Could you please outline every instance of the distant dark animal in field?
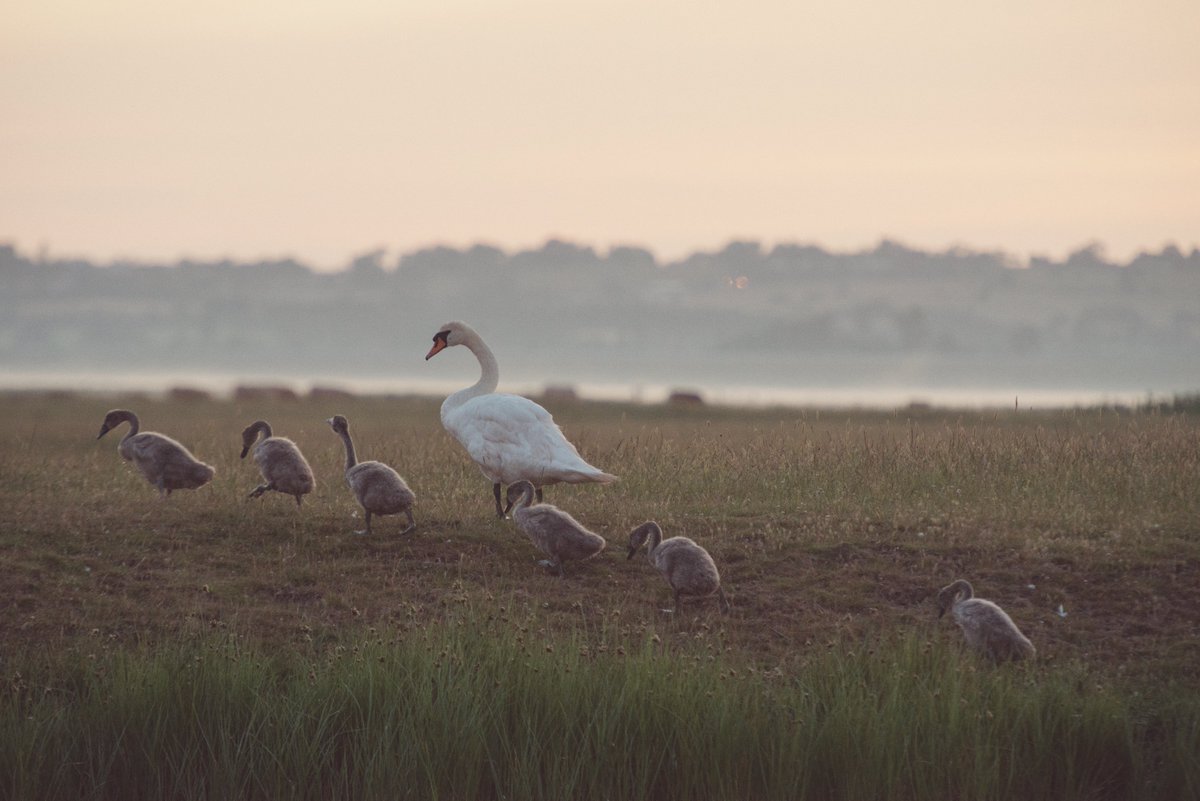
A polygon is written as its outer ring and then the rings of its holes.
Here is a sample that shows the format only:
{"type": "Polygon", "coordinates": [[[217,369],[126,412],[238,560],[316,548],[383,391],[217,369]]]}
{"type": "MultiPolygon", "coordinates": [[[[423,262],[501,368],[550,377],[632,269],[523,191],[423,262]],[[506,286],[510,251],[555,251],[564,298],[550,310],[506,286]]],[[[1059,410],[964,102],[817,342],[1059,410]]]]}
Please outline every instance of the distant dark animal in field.
{"type": "Polygon", "coordinates": [[[688,537],[680,536],[663,539],[661,527],[654,521],[647,521],[631,531],[627,559],[631,559],[642,546],[646,544],[649,561],[664,577],[674,593],[675,611],[679,611],[684,597],[705,598],[716,595],[722,612],[728,613],[731,608],[722,588],[719,572],[713,560],[707,551],[688,537]]]}
{"type": "Polygon", "coordinates": [[[412,509],[416,496],[400,475],[392,467],[377,461],[357,462],[355,450],[349,431],[347,419],[340,414],[326,420],[335,433],[339,435],[344,443],[346,454],[345,480],[365,512],[365,530],[353,532],[362,535],[371,535],[371,519],[373,515],[382,516],[403,513],[407,515],[408,525],[400,534],[406,534],[414,530],[416,526],[412,509]]]}
{"type": "Polygon", "coordinates": [[[270,426],[265,420],[257,420],[242,431],[243,448],[240,455],[243,460],[252,449],[254,459],[266,483],[260,485],[251,492],[249,497],[256,498],[269,491],[292,495],[300,507],[303,495],[313,492],[315,481],[311,467],[294,442],[286,438],[274,437],[270,426]]]}
{"type": "Polygon", "coordinates": [[[493,492],[498,518],[506,515],[501,506],[501,486],[525,480],[534,485],[540,502],[542,486],[558,483],[612,482],[617,478],[587,463],[564,435],[545,408],[524,397],[496,392],[499,374],[496,358],[477,332],[463,322],[448,322],[436,333],[426,361],[449,346],[464,345],[474,354],[481,368],[481,377],[475,384],[448,396],[441,406],[440,416],[445,429],[454,436],[493,484],[493,492]]]}
{"type": "Polygon", "coordinates": [[[975,597],[971,583],[960,578],[939,591],[937,597],[938,613],[939,617],[950,611],[970,647],[995,662],[1033,658],[1037,650],[1021,632],[1006,612],[993,602],[975,597]]]}
{"type": "Polygon", "coordinates": [[[139,419],[130,410],[116,409],[107,412],[97,439],[122,423],[129,422],[130,429],[117,446],[120,456],[135,465],[149,483],[156,487],[163,499],[176,489],[195,489],[209,482],[215,474],[214,468],[196,459],[182,444],[163,434],[152,432],[139,432],[139,419]]]}
{"type": "Polygon", "coordinates": [[[563,563],[567,561],[583,561],[594,557],[604,550],[607,543],[603,537],[589,530],[567,513],[550,504],[533,504],[535,489],[530,481],[522,480],[509,486],[507,491],[508,509],[514,509],[513,518],[517,526],[537,548],[550,557],[549,561],[542,562],[545,566],[554,568],[561,578],[564,574],[563,563]]]}

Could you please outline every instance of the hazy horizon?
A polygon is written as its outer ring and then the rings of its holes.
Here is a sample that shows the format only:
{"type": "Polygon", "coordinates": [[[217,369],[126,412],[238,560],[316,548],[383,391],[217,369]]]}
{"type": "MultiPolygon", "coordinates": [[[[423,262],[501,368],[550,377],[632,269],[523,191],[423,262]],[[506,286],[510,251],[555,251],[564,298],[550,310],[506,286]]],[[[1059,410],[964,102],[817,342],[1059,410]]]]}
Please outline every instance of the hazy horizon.
{"type": "Polygon", "coordinates": [[[697,390],[717,402],[893,406],[916,402],[1007,407],[1023,396],[1026,405],[1120,403],[1195,392],[1200,384],[1200,251],[1168,247],[1121,264],[1108,261],[1097,247],[1083,248],[1062,261],[1035,259],[1018,270],[1006,254],[960,250],[929,253],[884,240],[870,252],[834,253],[812,246],[737,242],[675,262],[659,262],[651,252],[628,247],[602,253],[575,243],[552,239],[536,249],[509,252],[485,247],[412,251],[392,260],[379,251],[359,255],[349,270],[325,274],[295,262],[139,264],[41,260],[0,242],[0,387],[51,384],[64,388],[166,388],[199,384],[224,393],[237,384],[287,383],[299,390],[322,385],[374,392],[445,393],[475,381],[479,368],[461,348],[429,362],[424,360],[433,333],[449,319],[463,319],[478,329],[501,360],[501,390],[538,394],[549,386],[573,386],[585,397],[659,400],[672,390],[697,390]]]}
{"type": "Polygon", "coordinates": [[[1053,253],[1042,251],[1023,251],[1002,247],[974,247],[969,241],[927,247],[900,237],[881,235],[859,246],[833,247],[821,242],[802,238],[760,239],[753,237],[728,237],[709,246],[686,247],[676,251],[660,251],[645,243],[624,240],[599,243],[548,235],[526,243],[507,244],[476,237],[457,242],[430,241],[407,247],[375,245],[347,249],[345,257],[335,262],[313,261],[288,250],[244,256],[228,253],[201,255],[181,253],[171,256],[140,255],[119,250],[106,254],[57,250],[50,242],[30,243],[0,236],[0,246],[10,246],[39,262],[81,262],[98,266],[125,265],[160,267],[184,264],[264,264],[293,262],[315,273],[329,274],[349,271],[364,258],[380,262],[388,270],[396,268],[406,255],[444,250],[463,252],[478,248],[495,250],[508,254],[534,251],[550,243],[562,242],[604,255],[623,250],[645,251],[661,266],[680,263],[744,243],[752,243],[767,251],[787,247],[813,248],[832,255],[853,256],[873,252],[882,246],[893,245],[932,255],[959,252],[995,255],[1003,259],[1008,267],[1023,269],[1037,262],[1061,263],[1080,253],[1091,253],[1116,266],[1130,263],[1139,256],[1175,249],[1185,254],[1200,250],[1200,238],[1188,246],[1174,239],[1167,239],[1152,246],[1134,248],[1126,253],[1114,252],[1101,237],[1091,237],[1053,253]]]}

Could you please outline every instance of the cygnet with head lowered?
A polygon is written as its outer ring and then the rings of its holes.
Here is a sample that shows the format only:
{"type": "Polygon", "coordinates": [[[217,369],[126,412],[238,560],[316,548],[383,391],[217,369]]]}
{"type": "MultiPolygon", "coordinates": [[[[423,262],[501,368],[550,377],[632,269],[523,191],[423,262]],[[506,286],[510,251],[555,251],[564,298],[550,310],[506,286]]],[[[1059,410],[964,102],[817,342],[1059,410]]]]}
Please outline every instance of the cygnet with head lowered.
{"type": "Polygon", "coordinates": [[[214,468],[196,459],[188,449],[174,439],[156,432],[139,432],[139,420],[133,412],[122,409],[115,409],[107,412],[97,439],[101,438],[109,431],[123,423],[129,422],[129,430],[118,445],[118,453],[137,468],[149,483],[157,488],[162,498],[168,497],[172,491],[180,489],[195,489],[209,482],[215,474],[214,468]]]}
{"type": "Polygon", "coordinates": [[[257,420],[243,430],[241,458],[245,458],[252,450],[254,459],[265,482],[257,487],[248,496],[252,498],[259,497],[270,490],[293,496],[298,506],[302,503],[303,495],[311,493],[315,487],[315,480],[311,467],[295,443],[290,439],[273,436],[271,426],[264,420],[257,420]]]}
{"type": "Polygon", "coordinates": [[[509,486],[507,492],[508,507],[517,526],[537,548],[551,558],[542,564],[554,568],[561,578],[564,574],[563,563],[569,561],[583,561],[593,558],[605,549],[607,543],[603,537],[589,530],[567,513],[550,504],[534,504],[535,487],[529,481],[521,480],[509,486]]]}
{"type": "Polygon", "coordinates": [[[661,527],[654,521],[648,521],[635,528],[630,535],[627,559],[631,559],[643,545],[647,545],[648,559],[664,578],[674,592],[675,612],[679,611],[684,598],[700,599],[716,595],[722,612],[728,613],[731,608],[722,588],[719,572],[713,560],[707,551],[688,537],[680,536],[663,539],[661,527]]]}
{"type": "Polygon", "coordinates": [[[970,647],[995,662],[1014,661],[1031,658],[1037,652],[1032,644],[1022,633],[1006,612],[991,601],[975,597],[972,585],[966,580],[958,579],[940,590],[937,595],[938,617],[950,611],[970,647]]]}

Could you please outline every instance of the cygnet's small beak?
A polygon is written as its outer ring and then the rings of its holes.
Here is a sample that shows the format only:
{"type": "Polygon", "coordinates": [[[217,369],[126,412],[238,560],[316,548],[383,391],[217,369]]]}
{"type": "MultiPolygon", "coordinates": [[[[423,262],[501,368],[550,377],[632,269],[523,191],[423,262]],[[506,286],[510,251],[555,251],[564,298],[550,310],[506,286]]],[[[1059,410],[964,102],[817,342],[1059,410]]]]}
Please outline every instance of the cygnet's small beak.
{"type": "Polygon", "coordinates": [[[239,458],[244,459],[249,451],[249,445],[244,445],[239,458]]]}
{"type": "Polygon", "coordinates": [[[507,516],[514,506],[514,502],[509,501],[507,505],[504,510],[504,515],[507,516]]]}
{"type": "Polygon", "coordinates": [[[96,439],[100,439],[111,429],[106,425],[102,425],[98,435],[97,435],[96,439]]]}
{"type": "Polygon", "coordinates": [[[637,547],[629,547],[628,550],[627,560],[632,559],[637,551],[637,547]]]}

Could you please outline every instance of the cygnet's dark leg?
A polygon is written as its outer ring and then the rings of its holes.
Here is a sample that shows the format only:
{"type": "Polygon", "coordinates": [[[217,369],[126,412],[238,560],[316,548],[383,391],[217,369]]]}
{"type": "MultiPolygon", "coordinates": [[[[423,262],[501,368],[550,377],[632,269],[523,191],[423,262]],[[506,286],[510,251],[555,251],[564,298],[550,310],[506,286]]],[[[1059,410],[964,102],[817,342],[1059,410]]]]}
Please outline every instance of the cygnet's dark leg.
{"type": "Polygon", "coordinates": [[[498,518],[503,519],[506,517],[505,513],[501,503],[501,484],[497,481],[493,486],[493,490],[498,518]]]}
{"type": "Polygon", "coordinates": [[[536,500],[539,504],[543,502],[543,492],[540,486],[536,488],[535,493],[536,500]]]}
{"type": "Polygon", "coordinates": [[[301,494],[297,494],[294,496],[298,507],[302,507],[302,496],[301,494]]]}
{"type": "Polygon", "coordinates": [[[248,498],[255,498],[259,497],[269,490],[274,488],[269,484],[262,484],[255,488],[248,496],[248,498]]]}

